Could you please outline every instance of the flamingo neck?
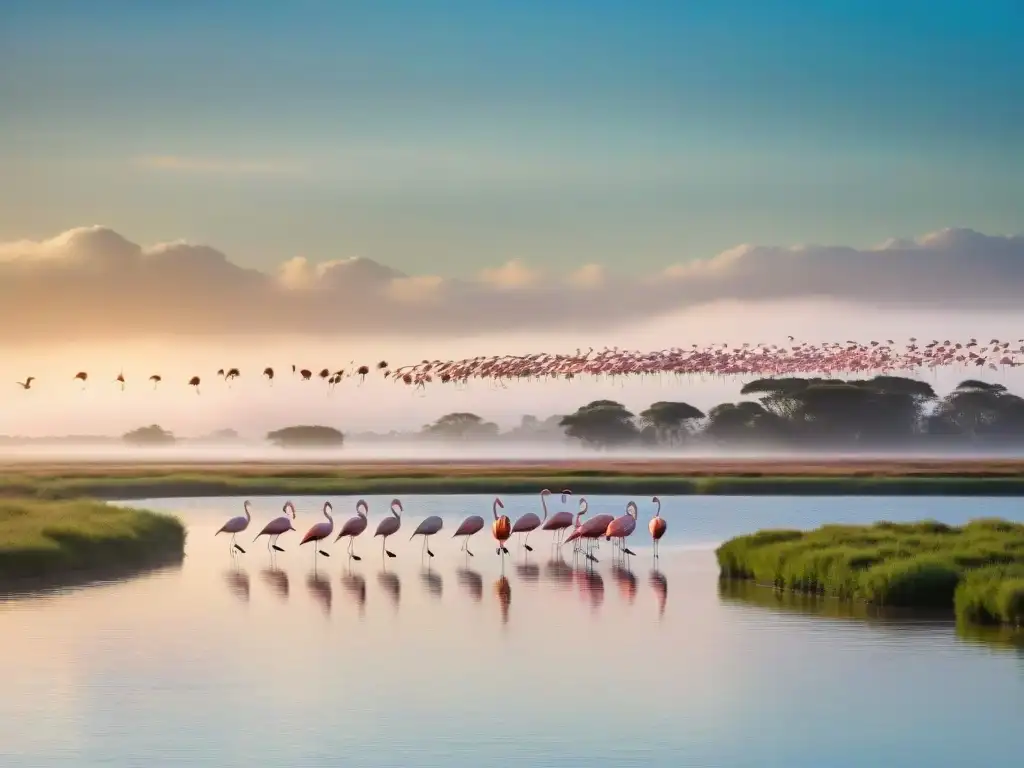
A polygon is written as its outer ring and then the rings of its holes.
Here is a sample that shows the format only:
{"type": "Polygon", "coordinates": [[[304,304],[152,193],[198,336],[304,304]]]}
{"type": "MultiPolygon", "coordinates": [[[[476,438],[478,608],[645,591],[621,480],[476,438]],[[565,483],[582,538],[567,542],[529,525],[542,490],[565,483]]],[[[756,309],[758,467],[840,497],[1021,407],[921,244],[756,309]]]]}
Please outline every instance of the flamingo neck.
{"type": "Polygon", "coordinates": [[[543,520],[546,520],[548,515],[548,509],[546,505],[546,494],[542,492],[541,496],[541,500],[543,509],[543,520]]]}
{"type": "Polygon", "coordinates": [[[243,506],[244,507],[244,511],[246,518],[251,520],[250,506],[250,502],[246,501],[243,506]]]}

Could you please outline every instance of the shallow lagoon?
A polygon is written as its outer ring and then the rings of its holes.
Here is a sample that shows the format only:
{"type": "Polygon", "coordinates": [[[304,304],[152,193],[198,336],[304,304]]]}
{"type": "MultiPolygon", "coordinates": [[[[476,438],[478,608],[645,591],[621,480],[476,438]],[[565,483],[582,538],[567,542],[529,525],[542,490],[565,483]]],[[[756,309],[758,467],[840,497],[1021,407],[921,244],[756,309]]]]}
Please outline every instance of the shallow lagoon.
{"type": "MultiPolygon", "coordinates": [[[[378,541],[365,535],[356,548],[364,561],[346,566],[341,545],[313,568],[313,552],[297,546],[301,533],[318,519],[322,499],[296,498],[299,534],[283,536],[275,564],[260,543],[232,559],[225,539],[212,533],[241,507],[241,499],[154,500],[138,505],[179,513],[190,527],[185,565],[130,581],[38,596],[8,596],[0,607],[5,652],[0,658],[0,765],[9,766],[327,766],[633,766],[736,766],[1017,765],[1016,731],[1024,708],[1024,652],[959,638],[951,621],[930,618],[866,620],[818,616],[738,591],[719,595],[713,545],[730,536],[764,527],[812,527],[825,523],[934,518],[956,524],[981,515],[1024,519],[1015,499],[684,497],[663,499],[669,526],[657,574],[645,539],[629,570],[613,569],[607,543],[592,574],[552,559],[548,533],[531,537],[536,551],[526,560],[513,542],[504,568],[485,534],[474,538],[475,558],[462,557],[449,535],[466,513],[490,514],[490,497],[406,497],[403,532],[388,543],[399,556],[383,564],[378,541]],[[434,560],[421,563],[420,542],[407,540],[418,521],[431,513],[444,516],[446,530],[434,538],[434,560]]],[[[279,511],[284,499],[256,498],[251,536],[279,511]]],[[[506,496],[507,515],[540,510],[537,496],[506,496]]],[[[620,513],[627,498],[593,496],[590,511],[620,513]]],[[[331,498],[339,522],[353,513],[355,498],[331,498]]],[[[369,497],[372,533],[390,498],[369,497]]],[[[648,499],[639,499],[642,530],[654,510],[648,499]]]]}

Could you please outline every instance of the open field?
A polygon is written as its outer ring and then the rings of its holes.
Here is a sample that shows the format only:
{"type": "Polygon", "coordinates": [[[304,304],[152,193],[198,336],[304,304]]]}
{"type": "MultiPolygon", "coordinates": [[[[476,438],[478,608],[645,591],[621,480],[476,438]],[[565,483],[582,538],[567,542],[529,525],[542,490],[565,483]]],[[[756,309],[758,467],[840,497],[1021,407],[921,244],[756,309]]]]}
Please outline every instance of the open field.
{"type": "Polygon", "coordinates": [[[504,462],[422,462],[366,461],[342,464],[317,462],[175,463],[77,462],[6,462],[0,465],[0,494],[49,498],[72,498],[87,496],[108,499],[184,496],[382,493],[501,493],[534,492],[545,486],[556,492],[567,487],[578,493],[641,493],[743,495],[940,495],[991,496],[1024,495],[1024,459],[956,459],[744,460],[696,459],[604,460],[597,458],[588,461],[504,462]]]}
{"type": "Polygon", "coordinates": [[[781,589],[885,606],[955,610],[961,621],[984,624],[1024,625],[1024,525],[997,519],[977,519],[960,528],[933,521],[913,523],[878,522],[872,525],[827,525],[812,531],[766,530],[728,540],[716,550],[722,579],[745,579],[781,589]]]}
{"type": "Polygon", "coordinates": [[[175,517],[87,500],[47,501],[32,499],[1,499],[0,504],[0,582],[7,586],[13,581],[30,580],[39,584],[62,583],[88,577],[98,570],[108,573],[149,568],[183,558],[185,535],[184,525],[175,517]]]}

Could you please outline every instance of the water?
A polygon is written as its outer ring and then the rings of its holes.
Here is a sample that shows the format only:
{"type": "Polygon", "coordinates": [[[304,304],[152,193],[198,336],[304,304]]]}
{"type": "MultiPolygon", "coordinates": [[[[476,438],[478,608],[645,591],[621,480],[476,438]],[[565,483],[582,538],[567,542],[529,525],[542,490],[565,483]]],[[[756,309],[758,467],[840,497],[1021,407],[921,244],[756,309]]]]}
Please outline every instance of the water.
{"type": "MultiPolygon", "coordinates": [[[[388,543],[399,557],[386,563],[385,576],[378,541],[366,536],[356,546],[364,559],[347,570],[340,546],[314,569],[310,546],[298,549],[298,534],[284,536],[275,569],[264,545],[247,545],[285,499],[255,499],[254,530],[244,539],[248,552],[231,562],[225,537],[212,534],[229,517],[241,511],[241,499],[156,500],[139,504],[181,514],[190,528],[185,565],[125,582],[6,600],[0,605],[0,766],[1019,766],[1016,732],[1024,712],[1024,656],[1020,650],[959,638],[949,620],[885,620],[816,616],[755,590],[719,596],[712,547],[716,541],[759,528],[931,517],[956,524],[981,514],[1023,519],[1017,499],[664,498],[663,514],[669,522],[659,573],[652,575],[650,550],[637,541],[632,572],[614,571],[603,543],[593,577],[548,563],[547,533],[531,538],[537,548],[526,567],[514,544],[501,581],[501,564],[485,532],[475,538],[468,561],[449,537],[469,511],[489,516],[491,499],[480,497],[405,497],[404,533],[388,543]],[[446,528],[431,544],[437,556],[421,568],[419,541],[407,541],[417,522],[428,514],[442,514],[446,528]]],[[[322,499],[295,499],[300,533],[317,520],[322,499]]],[[[503,497],[510,517],[538,508],[537,497],[503,497]]],[[[625,497],[590,497],[591,512],[622,510],[625,497]]],[[[390,500],[371,496],[371,533],[390,500]]],[[[342,520],[352,514],[354,498],[332,498],[342,520]]],[[[641,502],[641,529],[653,508],[641,502]]]]}

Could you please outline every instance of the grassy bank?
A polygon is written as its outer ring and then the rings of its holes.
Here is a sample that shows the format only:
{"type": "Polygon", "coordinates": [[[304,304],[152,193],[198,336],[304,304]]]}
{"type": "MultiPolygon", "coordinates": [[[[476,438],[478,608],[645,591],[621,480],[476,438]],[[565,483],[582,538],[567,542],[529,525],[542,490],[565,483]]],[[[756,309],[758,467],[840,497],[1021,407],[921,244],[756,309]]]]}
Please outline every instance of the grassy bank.
{"type": "Polygon", "coordinates": [[[235,495],[329,495],[391,493],[534,493],[546,487],[556,491],[567,486],[577,493],[712,495],[900,495],[1024,496],[1024,463],[1017,461],[750,461],[667,460],[663,461],[595,461],[589,462],[505,463],[372,463],[341,465],[292,464],[148,465],[65,464],[8,466],[0,468],[0,493],[49,499],[92,497],[107,499],[235,495]]]}
{"type": "Polygon", "coordinates": [[[74,581],[91,572],[142,569],[182,560],[186,530],[178,518],[132,508],[114,507],[92,500],[45,501],[37,499],[0,498],[0,585],[32,580],[46,584],[74,581]]]}
{"type": "Polygon", "coordinates": [[[954,609],[962,621],[984,624],[1024,625],[1024,525],[997,519],[977,519],[960,528],[932,521],[904,524],[880,522],[870,526],[830,525],[812,531],[766,530],[728,540],[715,551],[723,579],[746,579],[783,589],[885,606],[942,609],[954,609]]]}

